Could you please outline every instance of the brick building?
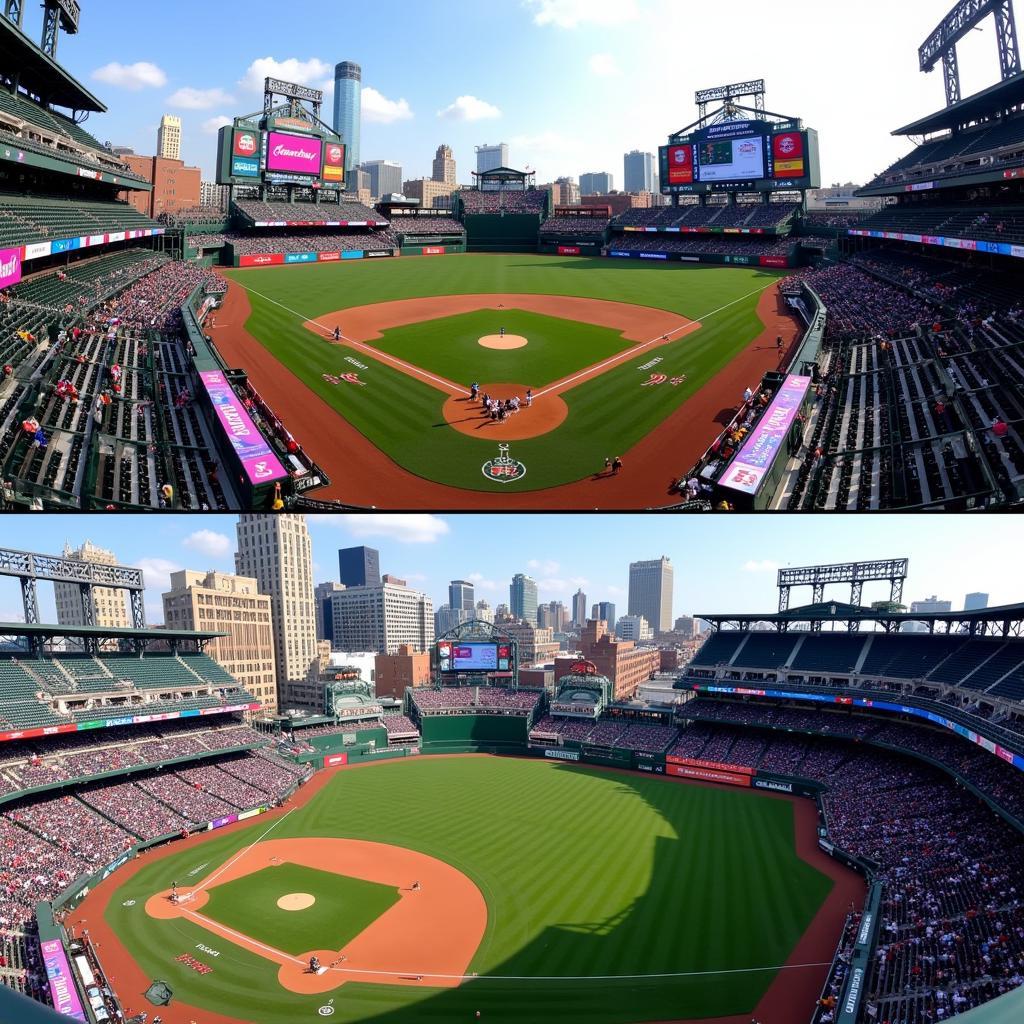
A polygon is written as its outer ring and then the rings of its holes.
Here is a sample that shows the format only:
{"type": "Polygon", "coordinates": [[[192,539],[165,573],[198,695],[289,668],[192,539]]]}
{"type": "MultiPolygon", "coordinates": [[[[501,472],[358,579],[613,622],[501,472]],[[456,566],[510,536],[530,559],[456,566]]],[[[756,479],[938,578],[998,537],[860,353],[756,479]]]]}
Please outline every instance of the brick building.
{"type": "Polygon", "coordinates": [[[415,650],[410,644],[400,644],[396,654],[378,654],[375,659],[375,690],[377,697],[389,697],[402,698],[406,687],[426,686],[431,682],[429,653],[415,650]]]}
{"type": "Polygon", "coordinates": [[[631,698],[641,683],[661,669],[661,652],[655,648],[638,648],[633,641],[615,640],[608,632],[605,621],[588,620],[581,634],[580,645],[583,659],[594,663],[600,673],[608,677],[613,685],[614,700],[622,700],[631,698]]]}
{"type": "Polygon", "coordinates": [[[131,192],[122,194],[140,213],[155,218],[164,213],[172,213],[200,205],[201,187],[201,170],[197,167],[186,167],[182,160],[150,156],[127,155],[122,159],[134,172],[153,184],[152,192],[131,192]]]}

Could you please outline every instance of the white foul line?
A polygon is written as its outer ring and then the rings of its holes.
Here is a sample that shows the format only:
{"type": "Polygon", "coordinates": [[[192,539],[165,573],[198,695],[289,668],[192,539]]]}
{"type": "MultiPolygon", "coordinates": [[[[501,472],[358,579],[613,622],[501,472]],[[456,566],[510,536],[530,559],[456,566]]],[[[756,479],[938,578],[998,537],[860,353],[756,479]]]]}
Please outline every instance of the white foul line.
{"type": "MultiPolygon", "coordinates": [[[[616,362],[625,362],[654,343],[663,341],[666,335],[660,334],[646,342],[619,353],[570,377],[556,383],[534,395],[535,400],[557,389],[561,391],[570,383],[616,362]]],[[[684,330],[696,323],[702,324],[708,319],[753,295],[765,291],[764,287],[752,291],[723,306],[716,310],[692,320],[668,333],[667,338],[684,330]]]]}
{"type": "MultiPolygon", "coordinates": [[[[371,354],[371,358],[376,358],[414,372],[408,375],[426,377],[443,387],[446,391],[453,388],[463,395],[470,395],[470,391],[442,378],[435,376],[424,370],[356,340],[339,333],[339,340],[343,340],[371,354]]],[[[256,290],[236,282],[244,289],[257,295],[291,313],[305,322],[311,323],[321,329],[327,337],[333,338],[333,330],[324,326],[320,321],[308,318],[303,314],[256,290]]]]}

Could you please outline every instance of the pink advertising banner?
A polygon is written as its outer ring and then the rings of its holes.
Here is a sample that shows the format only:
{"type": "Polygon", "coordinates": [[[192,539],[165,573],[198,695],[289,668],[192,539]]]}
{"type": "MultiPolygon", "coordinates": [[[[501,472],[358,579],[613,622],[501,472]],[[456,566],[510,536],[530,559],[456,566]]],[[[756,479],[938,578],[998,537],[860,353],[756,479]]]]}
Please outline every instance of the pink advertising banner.
{"type": "Polygon", "coordinates": [[[267,138],[267,154],[266,167],[268,171],[287,171],[319,177],[321,172],[322,152],[322,141],[317,139],[275,132],[269,132],[267,138]]]}
{"type": "Polygon", "coordinates": [[[18,248],[0,250],[0,289],[15,285],[21,281],[22,273],[22,250],[18,248]]]}
{"type": "Polygon", "coordinates": [[[251,484],[262,484],[285,478],[287,473],[270,448],[269,444],[253,423],[242,403],[220,371],[205,371],[200,373],[200,377],[224,431],[238,456],[251,484]]]}
{"type": "Polygon", "coordinates": [[[59,1014],[77,1021],[87,1021],[81,1004],[63,945],[60,940],[53,939],[42,942],[41,947],[47,978],[54,1007],[59,1014]]]}

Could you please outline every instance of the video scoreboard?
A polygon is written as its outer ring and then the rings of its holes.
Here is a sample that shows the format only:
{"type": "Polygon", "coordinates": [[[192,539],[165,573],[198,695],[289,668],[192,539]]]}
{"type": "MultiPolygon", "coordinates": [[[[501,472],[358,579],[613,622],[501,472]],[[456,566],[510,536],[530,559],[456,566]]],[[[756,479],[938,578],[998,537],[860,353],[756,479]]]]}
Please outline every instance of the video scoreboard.
{"type": "Polygon", "coordinates": [[[453,641],[441,641],[437,644],[439,669],[443,673],[464,673],[479,672],[491,674],[510,674],[512,670],[512,644],[505,642],[453,641]]]}
{"type": "Polygon", "coordinates": [[[676,139],[660,149],[660,173],[661,191],[665,194],[703,194],[728,191],[769,191],[820,188],[820,167],[817,132],[801,127],[800,122],[782,123],[748,120],[725,122],[676,139]]]}
{"type": "Polygon", "coordinates": [[[236,124],[225,126],[220,130],[218,142],[217,184],[238,185],[263,183],[300,185],[326,189],[343,189],[345,184],[345,147],[340,141],[310,132],[305,122],[278,117],[264,129],[254,129],[236,124]]]}

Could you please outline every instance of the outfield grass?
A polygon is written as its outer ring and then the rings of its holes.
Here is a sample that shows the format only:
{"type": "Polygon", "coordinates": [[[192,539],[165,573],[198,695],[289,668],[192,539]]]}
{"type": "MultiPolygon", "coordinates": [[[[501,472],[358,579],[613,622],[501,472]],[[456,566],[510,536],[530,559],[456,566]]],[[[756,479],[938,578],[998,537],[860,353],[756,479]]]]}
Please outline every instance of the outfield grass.
{"type": "Polygon", "coordinates": [[[207,902],[200,914],[282,951],[296,956],[314,949],[339,950],[399,900],[399,895],[394,888],[300,865],[283,863],[210,888],[207,902]],[[315,903],[307,909],[296,911],[283,910],[277,906],[278,898],[293,893],[308,893],[314,897],[315,903]]]}
{"type": "Polygon", "coordinates": [[[268,838],[323,836],[364,839],[404,846],[444,860],[474,880],[488,904],[485,937],[469,968],[481,976],[453,991],[349,983],[324,996],[297,996],[281,990],[264,960],[209,934],[187,919],[153,921],[143,911],[147,896],[199,868],[203,875],[260,836],[267,824],[213,837],[206,843],[146,866],[116,891],[105,914],[147,974],[167,980],[181,1001],[262,1024],[287,1024],[316,1017],[316,1009],[334,997],[334,1021],[388,1023],[470,1020],[479,1008],[483,1019],[525,1024],[556,1019],[574,1024],[604,1024],[750,1013],[774,977],[774,970],[743,971],[783,964],[832,886],[829,879],[795,856],[792,805],[747,791],[701,787],[668,780],[531,761],[490,758],[436,759],[426,757],[340,773],[306,806],[284,818],[268,838]],[[200,976],[173,961],[180,952],[194,952],[198,943],[219,949],[212,975],[200,976]]]}
{"type": "Polygon", "coordinates": [[[635,344],[612,329],[515,309],[485,310],[382,331],[382,338],[368,343],[374,347],[466,387],[473,382],[520,384],[537,389],[617,354],[635,344]],[[478,343],[481,337],[498,333],[503,325],[508,335],[520,335],[528,340],[527,347],[511,350],[486,349],[478,343]]]}
{"type": "MultiPolygon", "coordinates": [[[[434,259],[416,258],[231,271],[226,274],[248,290],[252,309],[246,328],[270,352],[384,452],[410,472],[444,484],[489,492],[540,490],[585,478],[600,470],[607,455],[626,452],[724,368],[759,335],[763,327],[755,311],[761,293],[777,279],[778,273],[752,268],[646,264],[550,256],[469,254],[434,259]],[[321,376],[351,371],[344,352],[302,326],[306,320],[351,307],[425,295],[517,293],[579,296],[651,306],[704,322],[701,330],[657,351],[658,372],[689,377],[683,386],[640,387],[650,372],[639,369],[654,357],[647,351],[565,393],[569,416],[557,430],[538,438],[513,443],[513,453],[529,470],[523,480],[502,484],[484,478],[480,466],[496,453],[494,441],[470,437],[449,427],[443,416],[444,394],[361,351],[357,357],[370,368],[360,374],[369,386],[330,385],[321,376]]],[[[683,469],[668,462],[665,477],[683,469]]],[[[408,332],[430,331],[428,324],[407,328],[408,332]]],[[[301,437],[302,424],[292,428],[301,437]]]]}

